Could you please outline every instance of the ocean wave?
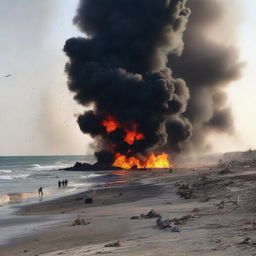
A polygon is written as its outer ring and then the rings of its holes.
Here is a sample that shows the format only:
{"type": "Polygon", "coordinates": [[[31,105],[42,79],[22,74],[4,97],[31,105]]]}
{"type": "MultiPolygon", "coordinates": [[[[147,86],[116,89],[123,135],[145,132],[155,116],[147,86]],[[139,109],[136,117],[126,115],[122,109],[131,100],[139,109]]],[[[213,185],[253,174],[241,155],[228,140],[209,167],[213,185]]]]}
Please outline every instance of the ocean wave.
{"type": "Polygon", "coordinates": [[[11,180],[14,178],[12,176],[8,175],[0,175],[0,180],[11,180]]]}
{"type": "Polygon", "coordinates": [[[13,171],[11,170],[0,169],[0,173],[11,173],[13,171]]]}
{"type": "Polygon", "coordinates": [[[64,168],[71,166],[67,164],[63,164],[49,165],[45,165],[45,166],[38,164],[33,164],[31,168],[28,169],[31,171],[46,171],[57,170],[63,168],[64,168]]]}
{"type": "Polygon", "coordinates": [[[20,179],[26,178],[30,176],[30,174],[15,174],[17,175],[12,175],[13,178],[20,179]]]}
{"type": "Polygon", "coordinates": [[[22,179],[26,178],[30,176],[30,174],[16,174],[14,175],[0,175],[0,180],[9,180],[18,179],[22,179]]]}
{"type": "Polygon", "coordinates": [[[2,195],[0,195],[0,204],[13,203],[17,203],[22,201],[23,200],[36,197],[37,196],[38,196],[37,192],[23,192],[21,193],[13,193],[2,195]]]}

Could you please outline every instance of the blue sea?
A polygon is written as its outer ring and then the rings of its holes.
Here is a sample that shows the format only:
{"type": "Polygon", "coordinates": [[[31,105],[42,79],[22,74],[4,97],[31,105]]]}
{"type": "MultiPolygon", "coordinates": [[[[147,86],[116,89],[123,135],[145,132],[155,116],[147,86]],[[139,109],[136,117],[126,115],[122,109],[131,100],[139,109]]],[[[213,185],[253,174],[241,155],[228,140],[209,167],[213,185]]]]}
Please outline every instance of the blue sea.
{"type": "Polygon", "coordinates": [[[92,178],[102,175],[92,172],[83,172],[61,171],[58,169],[73,166],[76,161],[91,163],[92,164],[97,160],[92,156],[7,156],[1,157],[0,155],[0,205],[11,204],[15,204],[33,201],[32,199],[38,199],[38,188],[42,186],[44,194],[44,200],[50,198],[76,192],[82,189],[84,190],[95,184],[93,184],[92,178]],[[58,180],[68,180],[68,186],[60,189],[58,187],[58,180]]]}

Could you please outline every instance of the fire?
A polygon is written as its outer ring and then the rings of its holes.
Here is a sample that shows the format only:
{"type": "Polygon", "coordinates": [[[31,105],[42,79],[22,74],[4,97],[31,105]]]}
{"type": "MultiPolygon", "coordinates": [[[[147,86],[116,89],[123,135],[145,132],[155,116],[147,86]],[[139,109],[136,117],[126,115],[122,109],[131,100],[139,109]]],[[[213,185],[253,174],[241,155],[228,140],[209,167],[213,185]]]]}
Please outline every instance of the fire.
{"type": "MultiPolygon", "coordinates": [[[[137,126],[136,124],[132,124],[131,128],[124,128],[126,134],[124,140],[124,141],[130,145],[133,145],[135,141],[144,139],[144,135],[141,133],[137,132],[137,126]]],[[[121,126],[119,122],[113,117],[112,116],[108,116],[104,121],[103,119],[102,125],[105,127],[108,134],[114,131],[118,128],[121,128],[121,126]]]]}
{"type": "MultiPolygon", "coordinates": [[[[130,157],[117,153],[115,156],[115,160],[113,166],[122,168],[123,169],[130,169],[134,167],[139,169],[146,168],[169,168],[173,165],[170,162],[166,153],[163,153],[159,155],[155,155],[154,153],[142,160],[136,157],[130,157]]],[[[138,125],[134,123],[130,123],[128,126],[120,124],[115,118],[111,116],[107,116],[106,120],[103,120],[102,124],[106,129],[107,133],[109,134],[119,128],[123,129],[125,133],[124,140],[127,144],[132,145],[137,141],[145,139],[144,134],[137,131],[138,125]]],[[[127,154],[131,153],[131,149],[129,149],[127,154]]]]}
{"type": "Polygon", "coordinates": [[[133,125],[132,129],[125,129],[126,135],[124,139],[129,145],[133,145],[136,140],[140,140],[144,139],[144,135],[142,133],[138,133],[137,130],[137,126],[135,125],[133,125]]]}
{"type": "Polygon", "coordinates": [[[120,127],[119,123],[111,116],[108,116],[102,123],[102,124],[106,129],[108,134],[109,133],[110,133],[116,130],[116,129],[120,127]]]}
{"type": "Polygon", "coordinates": [[[145,159],[143,160],[141,160],[135,157],[128,157],[119,153],[117,153],[115,157],[115,162],[114,160],[113,166],[118,167],[125,169],[130,169],[134,167],[136,167],[140,169],[143,168],[169,168],[173,165],[170,162],[166,153],[163,153],[159,155],[156,155],[153,153],[145,159]]]}

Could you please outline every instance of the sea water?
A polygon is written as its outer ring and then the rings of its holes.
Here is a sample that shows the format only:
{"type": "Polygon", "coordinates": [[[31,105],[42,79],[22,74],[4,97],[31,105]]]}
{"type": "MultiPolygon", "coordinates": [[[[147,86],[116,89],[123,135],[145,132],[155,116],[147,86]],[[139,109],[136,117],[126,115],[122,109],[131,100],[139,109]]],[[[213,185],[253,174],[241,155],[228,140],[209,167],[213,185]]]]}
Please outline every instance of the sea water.
{"type": "Polygon", "coordinates": [[[78,191],[87,187],[89,188],[93,183],[91,178],[100,175],[94,172],[85,172],[61,171],[58,169],[69,167],[74,165],[76,161],[91,163],[91,164],[95,162],[95,158],[92,156],[9,156],[5,157],[0,157],[0,205],[22,203],[30,201],[34,198],[38,198],[38,192],[39,187],[43,187],[44,199],[56,196],[78,191]],[[60,189],[58,187],[58,181],[68,180],[68,186],[60,189]]]}
{"type": "Polygon", "coordinates": [[[97,160],[92,156],[12,156],[10,157],[0,157],[0,246],[10,243],[16,239],[23,239],[31,234],[61,221],[65,218],[70,218],[70,215],[62,215],[60,219],[58,215],[44,216],[22,216],[14,214],[21,206],[32,203],[40,203],[44,201],[53,199],[71,194],[94,189],[100,189],[105,187],[118,186],[124,182],[122,171],[110,171],[106,172],[102,171],[91,172],[73,171],[65,171],[60,169],[72,166],[78,161],[94,164],[97,160]],[[63,180],[68,180],[68,186],[59,188],[57,183],[63,180]],[[39,197],[38,190],[42,186],[44,194],[43,198],[39,197]]]}

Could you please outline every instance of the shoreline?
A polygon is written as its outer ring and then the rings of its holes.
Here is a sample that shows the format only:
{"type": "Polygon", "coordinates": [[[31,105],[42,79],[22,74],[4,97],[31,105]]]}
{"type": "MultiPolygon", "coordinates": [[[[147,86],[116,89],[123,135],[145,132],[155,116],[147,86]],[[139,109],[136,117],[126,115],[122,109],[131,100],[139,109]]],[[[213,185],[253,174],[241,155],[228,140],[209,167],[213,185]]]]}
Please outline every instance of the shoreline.
{"type": "Polygon", "coordinates": [[[246,244],[241,244],[246,237],[250,237],[254,242],[256,238],[255,200],[256,196],[255,184],[256,166],[242,167],[230,167],[228,171],[216,166],[211,166],[202,168],[176,169],[171,173],[165,171],[132,173],[121,174],[129,176],[129,182],[118,187],[100,190],[95,192],[93,205],[85,205],[82,199],[76,200],[85,195],[78,194],[74,197],[69,197],[39,205],[33,205],[29,208],[23,209],[19,216],[36,218],[53,217],[58,221],[43,229],[39,229],[31,236],[25,238],[13,240],[8,246],[0,247],[0,256],[18,255],[39,256],[76,255],[74,256],[111,255],[129,256],[134,255],[146,255],[150,256],[157,255],[166,256],[170,255],[181,256],[190,255],[227,256],[254,255],[256,248],[246,244]],[[162,216],[162,220],[169,219],[179,220],[177,226],[179,232],[172,232],[170,228],[162,230],[157,227],[156,219],[145,219],[139,216],[148,213],[152,208],[162,216]],[[78,216],[82,217],[88,225],[71,225],[78,216]],[[108,248],[104,245],[120,240],[121,247],[108,248]],[[184,193],[176,194],[180,191],[192,191],[191,196],[185,200],[184,193]],[[66,211],[61,213],[65,205],[66,211]],[[139,217],[131,219],[134,215],[139,217]]]}
{"type": "MultiPolygon", "coordinates": [[[[95,190],[92,192],[82,192],[39,203],[35,203],[23,206],[18,206],[15,214],[17,219],[22,217],[35,219],[36,220],[41,218],[46,219],[46,225],[35,231],[24,236],[14,238],[4,245],[0,246],[0,255],[23,255],[24,251],[22,248],[34,246],[37,241],[41,241],[48,246],[51,244],[49,251],[54,249],[62,249],[63,243],[61,242],[59,247],[56,247],[56,242],[46,241],[47,234],[51,233],[50,237],[57,237],[59,232],[55,233],[57,229],[71,229],[73,220],[79,215],[84,215],[88,210],[91,211],[96,208],[101,209],[101,208],[105,209],[116,205],[120,205],[124,203],[132,203],[152,196],[152,194],[157,195],[161,194],[161,186],[150,184],[144,184],[139,182],[137,176],[121,186],[109,187],[95,190]],[[92,205],[84,204],[84,200],[85,196],[91,196],[95,199],[92,205]]],[[[123,234],[125,230],[121,229],[121,231],[116,230],[109,238],[113,237],[114,239],[123,234]]],[[[76,240],[75,245],[80,239],[76,236],[80,236],[79,232],[73,236],[71,240],[76,240]]],[[[39,250],[46,253],[48,251],[38,247],[35,251],[39,250]]],[[[25,255],[35,255],[33,251],[25,255]]],[[[84,242],[84,239],[81,240],[81,246],[84,242]]],[[[72,236],[69,232],[66,236],[72,236]]],[[[9,226],[8,222],[6,222],[6,226],[9,226]]],[[[99,238],[95,238],[97,242],[99,238]]],[[[70,243],[73,245],[74,241],[70,243]]],[[[34,224],[37,223],[33,221],[34,224]]]]}

